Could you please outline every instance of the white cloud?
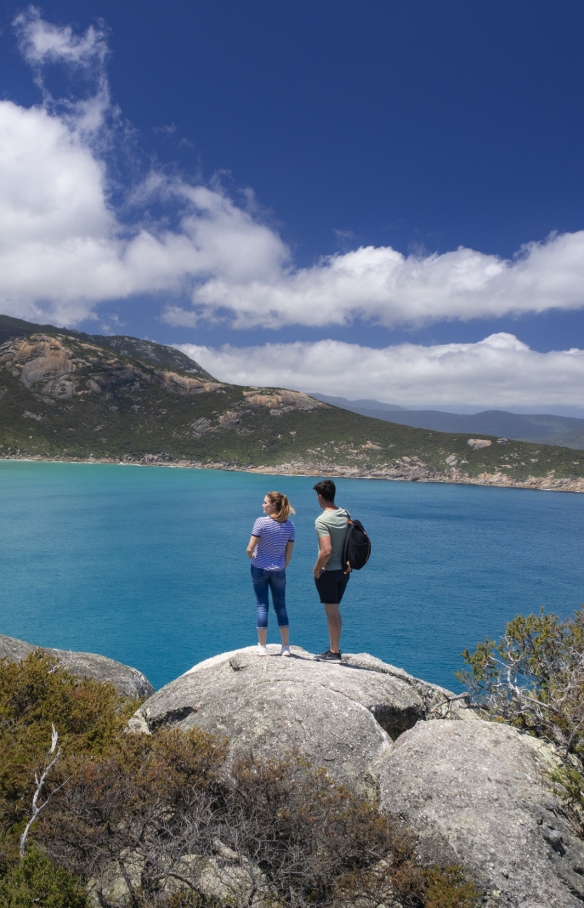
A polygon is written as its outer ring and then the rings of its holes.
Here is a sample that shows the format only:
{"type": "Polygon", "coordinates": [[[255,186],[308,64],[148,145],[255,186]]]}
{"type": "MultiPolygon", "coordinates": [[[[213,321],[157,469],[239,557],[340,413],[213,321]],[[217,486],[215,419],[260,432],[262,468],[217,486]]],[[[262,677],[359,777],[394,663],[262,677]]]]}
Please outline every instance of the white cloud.
{"type": "Polygon", "coordinates": [[[308,343],[302,342],[238,348],[227,345],[217,349],[189,344],[178,345],[180,349],[221,380],[239,384],[285,387],[354,399],[367,398],[407,406],[455,407],[459,405],[501,408],[581,407],[584,384],[584,350],[575,349],[542,353],[534,351],[511,334],[498,332],[477,343],[425,346],[406,343],[377,349],[331,340],[308,343]]]}
{"type": "Polygon", "coordinates": [[[70,26],[59,27],[42,19],[39,8],[31,5],[15,18],[13,25],[17,34],[20,51],[29,64],[36,67],[49,62],[65,62],[84,69],[102,66],[108,53],[107,37],[104,29],[90,26],[84,35],[76,36],[70,26]]]}
{"type": "Polygon", "coordinates": [[[390,247],[364,247],[321,259],[310,268],[295,269],[289,250],[275,231],[262,223],[253,205],[237,205],[222,189],[190,184],[154,173],[128,195],[134,211],[131,226],[112,203],[103,147],[115,145],[118,135],[104,67],[107,54],[106,31],[92,26],[82,35],[46,22],[34,6],[14,20],[21,51],[34,68],[43,91],[43,105],[29,108],[0,100],[0,307],[6,313],[73,324],[96,313],[101,302],[144,293],[175,293],[162,316],[174,326],[222,320],[238,328],[349,325],[358,318],[387,327],[426,324],[447,319],[467,319],[584,307],[584,231],[551,236],[543,242],[527,244],[512,261],[464,248],[442,254],[405,256],[390,247]],[[87,76],[90,94],[76,102],[54,100],[42,84],[42,67],[49,63],[63,63],[87,76]],[[145,215],[154,196],[163,210],[159,222],[154,222],[145,215]]]}
{"type": "MultiPolygon", "coordinates": [[[[421,325],[448,319],[463,319],[541,312],[551,309],[578,309],[584,307],[584,230],[576,233],[550,236],[545,242],[527,244],[514,260],[508,260],[464,248],[443,254],[405,256],[390,247],[362,247],[353,251],[324,258],[310,269],[280,269],[276,277],[259,273],[249,281],[236,283],[220,275],[214,276],[194,290],[193,301],[196,311],[209,315],[221,308],[230,310],[235,328],[268,327],[275,328],[296,324],[312,326],[347,325],[359,318],[390,328],[400,324],[421,325]]],[[[175,310],[172,321],[180,323],[180,315],[175,310]]]]}
{"type": "MultiPolygon", "coordinates": [[[[79,108],[60,116],[52,111],[52,103],[26,109],[9,101],[0,101],[0,307],[3,312],[27,318],[49,319],[72,325],[91,315],[101,301],[128,297],[133,294],[166,291],[187,293],[195,281],[217,273],[234,282],[246,281],[259,270],[270,275],[286,258],[287,250],[276,235],[220,192],[153,174],[134,192],[133,205],[146,207],[155,198],[169,209],[180,212],[178,229],[171,230],[162,224],[141,225],[139,221],[128,229],[108,201],[107,168],[94,149],[94,131],[88,127],[92,105],[91,98],[79,108]]],[[[94,104],[97,125],[103,124],[98,101],[94,104]]]]}

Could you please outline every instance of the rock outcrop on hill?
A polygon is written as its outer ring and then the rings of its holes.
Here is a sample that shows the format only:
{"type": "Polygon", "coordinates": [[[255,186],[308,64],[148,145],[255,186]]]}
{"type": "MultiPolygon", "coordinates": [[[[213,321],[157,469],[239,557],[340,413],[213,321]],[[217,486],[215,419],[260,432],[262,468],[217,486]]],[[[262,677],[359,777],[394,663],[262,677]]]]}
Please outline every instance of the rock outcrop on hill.
{"type": "MultiPolygon", "coordinates": [[[[58,658],[62,666],[74,676],[112,683],[121,694],[129,698],[134,696],[149,697],[154,693],[154,689],[146,677],[136,669],[100,655],[89,653],[67,651],[51,648],[42,648],[48,653],[58,658]]],[[[40,647],[0,634],[0,659],[7,659],[11,661],[19,661],[40,647]]]]}
{"type": "Polygon", "coordinates": [[[186,375],[152,366],[142,367],[137,363],[131,363],[100,347],[60,336],[37,334],[7,342],[0,347],[0,361],[28,388],[49,399],[71,399],[81,388],[97,395],[120,388],[139,389],[141,382],[159,387],[180,395],[192,395],[216,390],[223,387],[222,383],[197,376],[186,375]]]}
{"type": "Polygon", "coordinates": [[[404,818],[419,838],[419,850],[426,860],[464,864],[484,893],[483,905],[493,908],[575,908],[584,901],[584,843],[573,835],[546,773],[556,762],[553,749],[508,727],[479,719],[455,695],[365,654],[344,656],[342,665],[319,664],[305,651],[294,647],[292,659],[276,657],[279,647],[273,647],[268,658],[257,657],[251,647],[214,657],[199,664],[147,700],[129,723],[134,732],[150,733],[161,727],[200,727],[229,738],[232,755],[244,751],[273,756],[293,747],[358,791],[377,794],[385,810],[404,818]]]}

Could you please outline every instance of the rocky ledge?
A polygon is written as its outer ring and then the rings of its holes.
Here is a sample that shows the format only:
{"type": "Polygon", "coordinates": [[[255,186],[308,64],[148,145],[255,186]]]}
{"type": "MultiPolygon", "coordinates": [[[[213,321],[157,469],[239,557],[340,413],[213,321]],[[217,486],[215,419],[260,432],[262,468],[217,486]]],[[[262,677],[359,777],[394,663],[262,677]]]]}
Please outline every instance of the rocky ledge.
{"type": "MultiPolygon", "coordinates": [[[[154,693],[154,689],[146,677],[138,670],[103,656],[90,653],[76,652],[40,647],[44,651],[58,658],[60,664],[74,676],[112,683],[121,694],[129,698],[136,696],[140,698],[149,697],[154,693]]],[[[20,661],[39,647],[11,637],[0,635],[0,659],[6,659],[13,662],[20,661]]]]}
{"type": "Polygon", "coordinates": [[[342,665],[320,664],[306,651],[293,647],[293,658],[281,658],[275,645],[266,659],[255,655],[252,647],[207,659],[148,699],[129,722],[133,732],[151,733],[159,727],[190,728],[194,725],[229,738],[232,757],[243,750],[270,756],[294,748],[356,790],[377,794],[384,809],[405,819],[418,837],[419,848],[426,860],[464,864],[484,893],[483,904],[489,908],[580,908],[584,899],[584,843],[573,834],[558,798],[553,793],[548,774],[557,761],[551,747],[506,726],[480,720],[456,695],[365,654],[344,656],[342,665]]]}

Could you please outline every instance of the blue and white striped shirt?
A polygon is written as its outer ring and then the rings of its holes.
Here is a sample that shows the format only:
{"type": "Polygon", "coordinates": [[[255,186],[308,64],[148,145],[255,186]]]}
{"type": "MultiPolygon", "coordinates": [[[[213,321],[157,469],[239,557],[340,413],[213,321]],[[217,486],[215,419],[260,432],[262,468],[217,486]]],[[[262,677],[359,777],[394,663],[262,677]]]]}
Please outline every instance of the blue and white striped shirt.
{"type": "Polygon", "coordinates": [[[281,571],[285,569],[285,553],[287,541],[295,541],[295,524],[290,520],[280,523],[270,517],[261,517],[255,520],[252,532],[253,536],[258,537],[258,542],[251,562],[255,567],[272,571],[281,571]]]}

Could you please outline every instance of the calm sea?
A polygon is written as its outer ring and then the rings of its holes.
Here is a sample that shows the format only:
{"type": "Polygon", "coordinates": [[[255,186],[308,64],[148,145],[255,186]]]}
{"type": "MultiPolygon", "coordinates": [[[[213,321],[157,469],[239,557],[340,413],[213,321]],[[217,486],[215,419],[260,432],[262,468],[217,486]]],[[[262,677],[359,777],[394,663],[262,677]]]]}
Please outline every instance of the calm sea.
{"type": "MultiPolygon", "coordinates": [[[[158,688],[204,658],[255,642],[255,609],[245,548],[265,492],[275,488],[287,493],[296,510],[297,543],[288,573],[288,600],[292,642],[315,652],[327,647],[326,625],[310,573],[315,559],[314,519],[317,513],[313,478],[107,465],[33,463],[0,461],[0,632],[41,645],[100,653],[141,669],[158,688]]],[[[543,606],[565,617],[584,602],[584,496],[533,491],[378,481],[339,480],[337,501],[363,522],[372,537],[373,553],[368,567],[351,578],[344,605],[343,649],[349,652],[369,652],[422,678],[459,690],[454,673],[461,665],[460,652],[486,636],[499,635],[510,618],[543,606]]],[[[268,641],[280,639],[272,611],[268,641]]]]}

